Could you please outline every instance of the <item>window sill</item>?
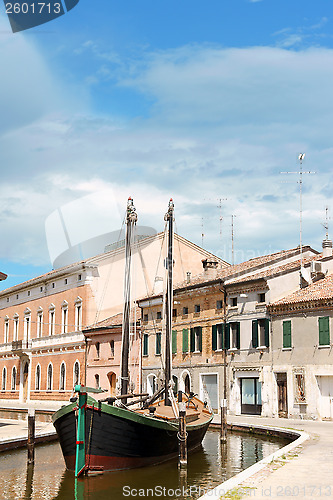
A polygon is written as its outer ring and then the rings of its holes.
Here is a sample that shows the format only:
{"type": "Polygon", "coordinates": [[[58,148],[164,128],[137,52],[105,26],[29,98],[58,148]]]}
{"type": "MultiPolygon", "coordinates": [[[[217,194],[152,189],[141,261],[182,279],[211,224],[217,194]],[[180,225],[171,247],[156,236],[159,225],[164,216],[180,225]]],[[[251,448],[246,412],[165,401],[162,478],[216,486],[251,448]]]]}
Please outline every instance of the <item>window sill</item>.
{"type": "Polygon", "coordinates": [[[234,311],[238,310],[238,305],[234,306],[229,306],[229,310],[234,311]]]}
{"type": "Polygon", "coordinates": [[[318,349],[325,349],[326,347],[326,349],[331,347],[331,345],[318,345],[318,347],[317,345],[318,349]]]}
{"type": "Polygon", "coordinates": [[[231,348],[229,348],[228,351],[233,352],[235,352],[239,350],[239,348],[235,347],[231,348]]]}
{"type": "Polygon", "coordinates": [[[294,347],[282,347],[282,351],[291,351],[293,348],[294,347]]]}
{"type": "Polygon", "coordinates": [[[260,350],[266,350],[269,348],[266,346],[259,346],[255,349],[260,350]]]}
{"type": "Polygon", "coordinates": [[[200,351],[193,351],[192,354],[202,354],[202,352],[200,351]]]}
{"type": "Polygon", "coordinates": [[[161,353],[155,353],[155,357],[156,356],[160,357],[161,355],[161,353]]]}

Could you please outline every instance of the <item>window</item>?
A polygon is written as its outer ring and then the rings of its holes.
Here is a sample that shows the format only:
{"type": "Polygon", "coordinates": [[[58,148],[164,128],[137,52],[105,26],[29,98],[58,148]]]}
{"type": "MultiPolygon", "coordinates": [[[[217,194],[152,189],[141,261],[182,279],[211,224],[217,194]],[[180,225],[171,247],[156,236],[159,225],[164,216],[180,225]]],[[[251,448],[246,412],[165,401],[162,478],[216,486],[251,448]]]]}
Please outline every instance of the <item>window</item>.
{"type": "Polygon", "coordinates": [[[29,297],[31,292],[29,291],[28,291],[27,294],[29,297]]]}
{"type": "Polygon", "coordinates": [[[82,276],[80,273],[78,276],[78,281],[81,281],[82,280],[82,276]]]}
{"type": "Polygon", "coordinates": [[[291,320],[287,320],[289,321],[283,321],[283,348],[290,348],[292,347],[291,334],[291,320]]]}
{"type": "Polygon", "coordinates": [[[148,314],[144,314],[143,319],[144,322],[148,322],[148,314]]]}
{"type": "Polygon", "coordinates": [[[68,325],[68,305],[67,301],[64,301],[62,304],[62,334],[66,334],[67,333],[68,325]]]}
{"type": "Polygon", "coordinates": [[[172,312],[172,317],[175,318],[177,317],[177,309],[173,309],[172,312]]]}
{"type": "Polygon", "coordinates": [[[4,326],[4,343],[7,343],[9,338],[9,318],[7,317],[5,317],[4,326]]]}
{"type": "Polygon", "coordinates": [[[52,303],[49,309],[49,335],[51,336],[55,334],[55,307],[52,303]]]}
{"type": "Polygon", "coordinates": [[[52,288],[55,288],[55,283],[53,281],[52,285],[52,288]]]}
{"type": "Polygon", "coordinates": [[[53,368],[51,362],[48,366],[47,375],[47,390],[51,391],[52,390],[53,382],[53,368]]]}
{"type": "Polygon", "coordinates": [[[37,338],[42,337],[43,323],[43,312],[41,308],[40,308],[37,313],[37,338]]]}
{"type": "Polygon", "coordinates": [[[230,347],[228,348],[235,349],[240,349],[240,322],[232,322],[228,324],[229,328],[230,347]]]}
{"type": "Polygon", "coordinates": [[[178,380],[177,376],[173,375],[172,377],[173,387],[173,392],[175,396],[177,396],[178,390],[178,380]]]}
{"type": "Polygon", "coordinates": [[[95,374],[95,388],[98,389],[100,388],[100,379],[99,374],[95,374]]]}
{"type": "MultiPolygon", "coordinates": [[[[222,324],[213,325],[212,328],[212,350],[215,351],[219,351],[223,349],[224,347],[224,331],[225,327],[224,323],[220,323],[222,324]]],[[[229,348],[226,345],[225,348],[229,348]]]]}
{"type": "Polygon", "coordinates": [[[113,359],[115,351],[114,340],[111,340],[110,343],[110,355],[113,359]]]}
{"type": "Polygon", "coordinates": [[[260,303],[264,303],[266,299],[265,297],[265,293],[259,293],[258,296],[258,302],[260,303]]]}
{"type": "Polygon", "coordinates": [[[67,277],[64,281],[65,285],[69,284],[68,283],[68,281],[67,277]]]}
{"type": "Polygon", "coordinates": [[[16,385],[17,371],[15,365],[12,370],[12,379],[11,390],[16,390],[16,385]]]}
{"type": "Polygon", "coordinates": [[[237,306],[237,297],[234,297],[230,299],[230,305],[233,307],[237,306]]]}
{"type": "Polygon", "coordinates": [[[78,361],[76,361],[74,365],[74,387],[79,384],[80,378],[80,366],[78,361]]]}
{"type": "Polygon", "coordinates": [[[82,299],[79,297],[78,296],[75,302],[75,331],[80,331],[82,327],[82,299]]]}
{"type": "Polygon", "coordinates": [[[223,301],[221,300],[217,300],[216,303],[216,308],[217,310],[221,310],[223,306],[223,301]]]}
{"type": "Polygon", "coordinates": [[[161,332],[157,332],[156,334],[156,338],[155,353],[156,355],[160,355],[161,353],[161,332]]]}
{"type": "Polygon", "coordinates": [[[30,309],[27,308],[24,312],[24,340],[27,341],[30,339],[31,318],[31,313],[30,309]]]}
{"type": "Polygon", "coordinates": [[[36,368],[35,379],[35,390],[38,391],[40,390],[41,372],[41,368],[39,364],[38,364],[36,368]]]}
{"type": "Polygon", "coordinates": [[[2,373],[2,391],[5,391],[6,389],[6,385],[7,371],[6,367],[4,367],[2,373]]]}
{"type": "Polygon", "coordinates": [[[99,359],[100,357],[100,343],[98,342],[97,341],[95,345],[96,351],[96,358],[99,359]]]}
{"type": "Polygon", "coordinates": [[[66,370],[65,364],[66,363],[62,362],[60,370],[60,391],[64,391],[65,390],[65,386],[66,370]]]}
{"type": "Polygon", "coordinates": [[[252,321],[252,348],[265,347],[269,347],[269,321],[268,317],[263,319],[255,320],[252,321]]]}
{"type": "Polygon", "coordinates": [[[325,317],[320,317],[318,318],[319,332],[319,345],[328,346],[330,345],[330,340],[329,321],[329,317],[327,316],[325,317]]]}
{"type": "Polygon", "coordinates": [[[183,307],[183,315],[188,315],[188,307],[183,307]]]}
{"type": "Polygon", "coordinates": [[[161,311],[157,311],[157,316],[156,316],[158,320],[162,319],[162,315],[161,311]]]}
{"type": "Polygon", "coordinates": [[[17,299],[19,299],[19,295],[17,293],[16,298],[17,299]]]}
{"type": "Polygon", "coordinates": [[[202,327],[198,326],[200,327],[197,327],[191,328],[190,333],[190,351],[193,352],[201,352],[202,350],[202,327]]]}
{"type": "Polygon", "coordinates": [[[143,356],[148,356],[148,334],[143,334],[143,356]]]}
{"type": "Polygon", "coordinates": [[[189,349],[189,333],[188,329],[183,329],[182,334],[182,351],[183,353],[187,353],[189,349]]]}
{"type": "Polygon", "coordinates": [[[9,296],[8,298],[7,296],[7,302],[11,301],[10,300],[9,296]]]}
{"type": "Polygon", "coordinates": [[[16,341],[18,340],[19,322],[19,318],[17,314],[14,317],[14,325],[13,340],[16,341]]]}
{"type": "Polygon", "coordinates": [[[172,354],[176,354],[177,352],[177,332],[176,330],[172,330],[172,354]]]}
{"type": "Polygon", "coordinates": [[[40,290],[41,293],[43,291],[43,287],[41,285],[40,290]]]}
{"type": "Polygon", "coordinates": [[[194,307],[194,311],[195,313],[199,313],[200,311],[200,304],[196,304],[194,307]]]}

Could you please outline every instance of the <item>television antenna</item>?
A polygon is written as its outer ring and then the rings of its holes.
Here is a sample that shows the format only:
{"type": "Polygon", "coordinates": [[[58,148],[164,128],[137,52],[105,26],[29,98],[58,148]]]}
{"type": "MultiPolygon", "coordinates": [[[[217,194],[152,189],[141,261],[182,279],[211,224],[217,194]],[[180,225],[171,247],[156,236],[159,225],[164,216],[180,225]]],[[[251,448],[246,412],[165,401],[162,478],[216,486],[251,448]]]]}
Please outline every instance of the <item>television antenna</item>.
{"type": "Polygon", "coordinates": [[[303,171],[303,161],[305,157],[305,153],[301,153],[298,155],[299,165],[300,163],[300,168],[298,172],[279,172],[282,174],[298,174],[299,176],[299,209],[300,215],[299,219],[300,235],[300,259],[301,269],[302,271],[303,263],[302,240],[302,224],[303,212],[302,197],[302,193],[303,175],[306,174],[315,174],[316,172],[307,171],[303,171]]]}
{"type": "Polygon", "coordinates": [[[329,207],[327,205],[325,208],[325,223],[322,223],[322,226],[325,228],[326,232],[326,240],[328,240],[328,231],[329,225],[328,221],[331,220],[331,217],[328,216],[329,207]]]}

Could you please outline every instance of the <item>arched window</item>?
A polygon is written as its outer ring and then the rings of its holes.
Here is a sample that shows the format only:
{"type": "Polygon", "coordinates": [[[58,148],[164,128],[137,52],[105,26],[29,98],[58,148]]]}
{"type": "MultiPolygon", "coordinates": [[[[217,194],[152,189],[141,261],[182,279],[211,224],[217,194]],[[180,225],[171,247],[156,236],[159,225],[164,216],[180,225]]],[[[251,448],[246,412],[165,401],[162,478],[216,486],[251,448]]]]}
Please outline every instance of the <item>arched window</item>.
{"type": "Polygon", "coordinates": [[[12,390],[16,390],[16,385],[17,371],[15,365],[12,370],[12,381],[11,388],[12,390]]]}
{"type": "Polygon", "coordinates": [[[53,368],[51,362],[48,366],[47,375],[47,390],[51,391],[52,390],[53,380],[53,368]]]}
{"type": "Polygon", "coordinates": [[[111,340],[110,343],[110,355],[113,359],[115,351],[115,347],[114,340],[111,340]]]}
{"type": "Polygon", "coordinates": [[[67,334],[68,324],[68,303],[65,299],[62,304],[62,326],[61,333],[65,334],[66,332],[67,334]]]}
{"type": "Polygon", "coordinates": [[[65,386],[66,370],[65,364],[66,363],[62,362],[60,370],[60,390],[63,391],[65,390],[65,386]]]}
{"type": "Polygon", "coordinates": [[[157,379],[156,375],[152,374],[150,374],[147,378],[147,391],[149,395],[152,395],[156,392],[157,388],[157,379]]]}
{"type": "Polygon", "coordinates": [[[38,364],[36,368],[35,381],[35,390],[38,391],[40,390],[41,372],[41,368],[39,364],[38,364]]]}
{"type": "Polygon", "coordinates": [[[95,374],[95,385],[96,389],[99,389],[100,387],[100,381],[99,374],[95,374]]]}
{"type": "Polygon", "coordinates": [[[6,367],[3,368],[2,377],[2,391],[5,391],[6,389],[6,384],[7,372],[6,367]]]}
{"type": "Polygon", "coordinates": [[[78,361],[76,361],[74,365],[74,387],[79,384],[80,380],[80,365],[78,361]]]}
{"type": "Polygon", "coordinates": [[[96,358],[99,359],[100,357],[100,343],[98,342],[97,341],[95,345],[96,351],[96,358]]]}
{"type": "Polygon", "coordinates": [[[77,331],[81,330],[82,324],[82,301],[81,297],[77,297],[76,301],[75,302],[75,331],[77,331]]]}

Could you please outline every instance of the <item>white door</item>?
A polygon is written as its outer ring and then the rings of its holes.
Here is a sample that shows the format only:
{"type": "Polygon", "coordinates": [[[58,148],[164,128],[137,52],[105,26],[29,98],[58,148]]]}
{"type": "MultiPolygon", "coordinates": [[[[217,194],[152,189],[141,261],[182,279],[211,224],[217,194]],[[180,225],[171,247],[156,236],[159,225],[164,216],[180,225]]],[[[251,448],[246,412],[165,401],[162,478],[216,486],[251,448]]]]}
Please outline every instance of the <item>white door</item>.
{"type": "Polygon", "coordinates": [[[333,419],[333,376],[321,376],[317,378],[320,391],[320,402],[319,406],[320,416],[323,419],[333,419]]]}
{"type": "Polygon", "coordinates": [[[208,374],[204,375],[201,375],[202,389],[202,393],[201,397],[204,401],[205,392],[205,388],[207,392],[210,400],[211,405],[214,410],[218,410],[218,385],[217,374],[208,374]]]}

